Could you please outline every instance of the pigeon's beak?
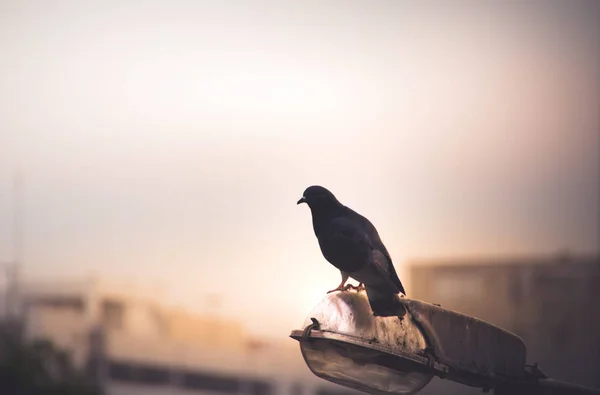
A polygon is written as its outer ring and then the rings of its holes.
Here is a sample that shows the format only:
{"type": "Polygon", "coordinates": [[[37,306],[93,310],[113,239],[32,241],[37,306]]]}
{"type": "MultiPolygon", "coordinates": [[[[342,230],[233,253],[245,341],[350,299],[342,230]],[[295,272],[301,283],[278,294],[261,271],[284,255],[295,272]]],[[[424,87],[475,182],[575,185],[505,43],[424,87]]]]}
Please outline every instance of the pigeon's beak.
{"type": "Polygon", "coordinates": [[[304,196],[302,197],[298,200],[297,204],[306,203],[306,199],[304,196]]]}

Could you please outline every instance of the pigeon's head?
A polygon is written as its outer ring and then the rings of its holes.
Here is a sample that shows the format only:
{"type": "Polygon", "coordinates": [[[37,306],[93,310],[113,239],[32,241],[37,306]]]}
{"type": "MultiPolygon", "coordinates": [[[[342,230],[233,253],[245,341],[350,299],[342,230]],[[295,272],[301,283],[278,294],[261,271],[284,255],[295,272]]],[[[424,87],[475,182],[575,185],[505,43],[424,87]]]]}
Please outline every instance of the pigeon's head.
{"type": "Polygon", "coordinates": [[[298,200],[297,204],[305,203],[313,210],[324,210],[329,209],[334,207],[338,207],[341,205],[334,195],[327,189],[321,186],[309,186],[304,192],[302,197],[298,200]]]}

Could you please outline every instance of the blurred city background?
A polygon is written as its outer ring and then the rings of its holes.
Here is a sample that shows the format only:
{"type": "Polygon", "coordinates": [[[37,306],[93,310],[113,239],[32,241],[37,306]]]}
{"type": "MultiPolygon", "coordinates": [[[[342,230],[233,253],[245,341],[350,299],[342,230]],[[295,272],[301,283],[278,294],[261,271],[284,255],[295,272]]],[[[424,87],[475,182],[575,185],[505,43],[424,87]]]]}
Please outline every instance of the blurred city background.
{"type": "MultiPolygon", "coordinates": [[[[307,368],[289,331],[300,328],[311,308],[339,283],[339,272],[321,257],[307,208],[294,204],[308,185],[321,184],[376,225],[391,254],[409,296],[473,315],[519,334],[528,346],[528,361],[553,378],[600,388],[600,59],[600,1],[461,2],[333,1],[324,2],[222,1],[58,1],[0,0],[0,317],[0,392],[27,381],[26,370],[43,369],[51,380],[78,383],[73,393],[92,393],[98,387],[109,395],[174,394],[334,395],[353,392],[315,377],[307,368]],[[37,357],[45,368],[26,366],[37,357]]],[[[422,394],[463,394],[481,391],[436,379],[422,394]]]]}

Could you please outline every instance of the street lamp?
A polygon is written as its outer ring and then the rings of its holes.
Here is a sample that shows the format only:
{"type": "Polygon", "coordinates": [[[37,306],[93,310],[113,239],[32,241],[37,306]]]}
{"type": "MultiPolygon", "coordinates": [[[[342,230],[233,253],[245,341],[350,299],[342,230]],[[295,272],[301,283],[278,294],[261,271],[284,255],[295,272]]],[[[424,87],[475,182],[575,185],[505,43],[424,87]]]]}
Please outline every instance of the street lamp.
{"type": "Polygon", "coordinates": [[[417,392],[427,385],[432,378],[436,376],[488,391],[493,389],[497,395],[525,393],[532,394],[600,394],[600,391],[547,379],[537,368],[526,365],[526,346],[522,339],[516,335],[484,321],[431,304],[406,298],[399,298],[404,309],[398,316],[377,317],[373,315],[365,292],[337,292],[328,295],[316,306],[305,321],[302,330],[293,330],[290,336],[299,341],[301,353],[309,369],[317,376],[335,383],[375,395],[386,395],[390,394],[409,395],[417,392]]]}

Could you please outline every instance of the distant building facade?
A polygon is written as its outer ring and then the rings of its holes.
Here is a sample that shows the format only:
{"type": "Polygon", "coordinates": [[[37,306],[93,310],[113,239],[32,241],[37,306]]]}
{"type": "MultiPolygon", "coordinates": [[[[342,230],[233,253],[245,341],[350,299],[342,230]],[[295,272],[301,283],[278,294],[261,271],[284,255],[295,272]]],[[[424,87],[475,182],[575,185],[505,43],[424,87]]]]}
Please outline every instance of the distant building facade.
{"type": "Polygon", "coordinates": [[[27,339],[49,339],[58,347],[69,352],[76,364],[98,380],[108,395],[166,394],[177,395],[209,394],[234,395],[339,395],[358,393],[317,378],[311,373],[303,362],[297,343],[290,339],[254,339],[246,333],[241,323],[212,316],[201,316],[163,307],[158,299],[150,297],[152,291],[140,293],[126,287],[91,281],[25,283],[20,286],[20,310],[27,339]]]}
{"type": "Polygon", "coordinates": [[[542,257],[531,259],[480,260],[433,262],[412,262],[409,271],[412,285],[410,297],[432,303],[438,303],[444,307],[477,317],[515,333],[523,338],[527,346],[529,364],[538,363],[541,371],[552,378],[600,388],[600,256],[572,257],[562,255],[554,257],[542,257]]]}

